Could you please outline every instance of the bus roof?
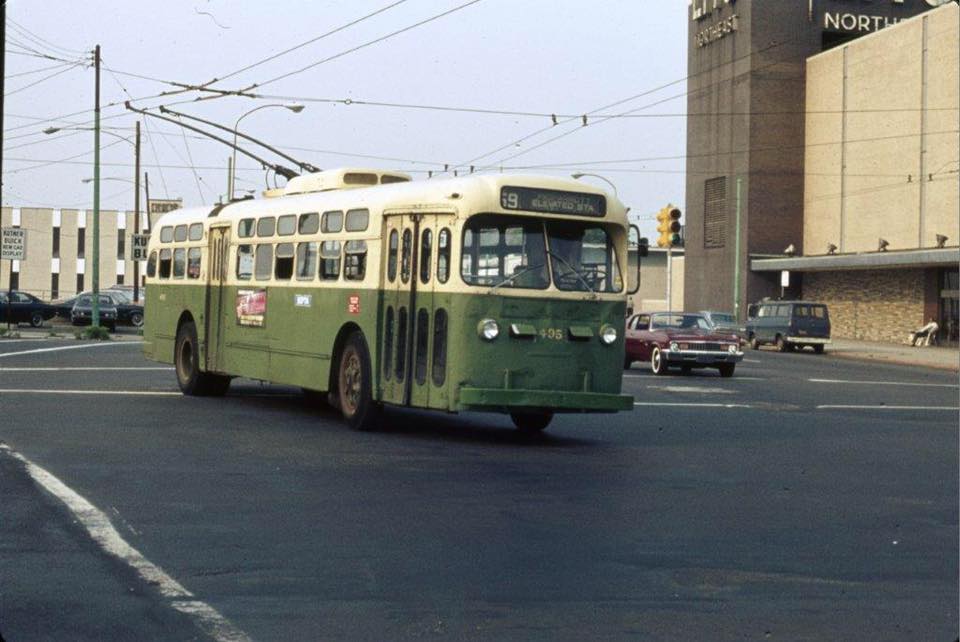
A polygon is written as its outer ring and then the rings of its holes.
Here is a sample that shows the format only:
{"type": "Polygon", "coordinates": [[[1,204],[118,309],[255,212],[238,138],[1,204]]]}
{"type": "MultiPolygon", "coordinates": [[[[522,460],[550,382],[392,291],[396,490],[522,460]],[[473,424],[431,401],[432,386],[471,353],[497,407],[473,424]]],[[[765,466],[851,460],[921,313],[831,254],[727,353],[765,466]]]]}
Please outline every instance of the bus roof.
{"type": "MultiPolygon", "coordinates": [[[[476,211],[493,203],[495,209],[499,209],[500,189],[505,186],[528,187],[605,196],[607,204],[606,216],[602,219],[626,223],[626,208],[617,197],[600,188],[580,181],[541,175],[496,174],[413,181],[346,189],[337,189],[268,198],[239,200],[225,205],[193,207],[176,210],[163,215],[153,226],[166,226],[201,221],[233,221],[244,217],[366,208],[375,213],[390,210],[437,208],[448,207],[476,211]]],[[[597,220],[597,218],[575,215],[550,214],[546,216],[562,216],[579,220],[597,220]]],[[[331,170],[341,174],[344,170],[331,170]]]]}

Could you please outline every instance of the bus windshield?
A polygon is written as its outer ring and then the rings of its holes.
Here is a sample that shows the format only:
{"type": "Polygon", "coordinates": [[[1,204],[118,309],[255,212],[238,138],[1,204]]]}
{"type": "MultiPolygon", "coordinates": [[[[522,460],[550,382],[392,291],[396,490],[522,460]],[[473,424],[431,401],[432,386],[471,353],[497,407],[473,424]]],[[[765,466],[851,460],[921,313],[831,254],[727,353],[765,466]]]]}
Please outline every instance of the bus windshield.
{"type": "Polygon", "coordinates": [[[551,271],[555,288],[566,291],[595,292],[621,292],[623,287],[612,240],[605,229],[595,224],[570,221],[543,221],[529,218],[494,215],[478,215],[468,221],[464,229],[461,274],[468,285],[536,289],[549,287],[551,271]]]}

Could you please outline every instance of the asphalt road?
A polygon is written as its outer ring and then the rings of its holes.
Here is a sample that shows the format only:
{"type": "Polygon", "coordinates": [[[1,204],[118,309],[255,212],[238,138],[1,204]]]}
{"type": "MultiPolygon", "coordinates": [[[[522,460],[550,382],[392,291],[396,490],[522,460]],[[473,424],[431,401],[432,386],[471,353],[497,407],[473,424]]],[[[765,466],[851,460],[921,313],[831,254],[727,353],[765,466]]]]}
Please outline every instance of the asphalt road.
{"type": "Polygon", "coordinates": [[[294,389],[239,381],[224,399],[179,397],[172,370],[144,360],[135,342],[80,347],[80,341],[0,341],[0,546],[0,636],[5,640],[629,640],[955,640],[958,626],[958,381],[955,373],[833,359],[828,355],[750,352],[732,380],[707,371],[658,378],[639,364],[625,374],[624,387],[640,403],[632,413],[558,417],[542,438],[524,439],[501,416],[390,411],[383,433],[352,433],[329,409],[310,407],[294,389]],[[59,479],[72,499],[60,500],[40,485],[59,479]]]}

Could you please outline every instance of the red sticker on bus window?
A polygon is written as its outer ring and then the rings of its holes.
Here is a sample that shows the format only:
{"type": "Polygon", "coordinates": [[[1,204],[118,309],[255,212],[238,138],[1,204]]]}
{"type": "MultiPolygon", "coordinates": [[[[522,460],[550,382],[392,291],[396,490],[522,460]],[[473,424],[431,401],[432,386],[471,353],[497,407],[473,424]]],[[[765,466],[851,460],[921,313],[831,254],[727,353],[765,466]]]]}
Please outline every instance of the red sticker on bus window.
{"type": "Polygon", "coordinates": [[[348,299],[348,313],[356,315],[360,313],[360,299],[359,295],[350,295],[348,299]]]}

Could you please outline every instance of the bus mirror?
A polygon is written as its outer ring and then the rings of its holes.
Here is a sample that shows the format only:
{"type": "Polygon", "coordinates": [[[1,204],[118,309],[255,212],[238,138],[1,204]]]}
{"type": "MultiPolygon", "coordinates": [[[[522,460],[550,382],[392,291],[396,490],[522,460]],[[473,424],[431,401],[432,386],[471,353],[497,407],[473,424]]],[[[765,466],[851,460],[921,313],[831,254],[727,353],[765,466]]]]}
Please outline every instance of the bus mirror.
{"type": "Polygon", "coordinates": [[[629,229],[628,242],[628,294],[634,294],[639,290],[640,282],[640,270],[641,258],[646,256],[648,251],[648,240],[640,236],[639,228],[635,225],[631,225],[629,229]]]}

